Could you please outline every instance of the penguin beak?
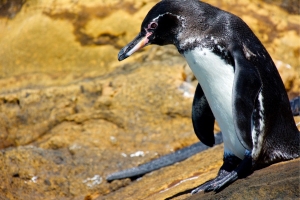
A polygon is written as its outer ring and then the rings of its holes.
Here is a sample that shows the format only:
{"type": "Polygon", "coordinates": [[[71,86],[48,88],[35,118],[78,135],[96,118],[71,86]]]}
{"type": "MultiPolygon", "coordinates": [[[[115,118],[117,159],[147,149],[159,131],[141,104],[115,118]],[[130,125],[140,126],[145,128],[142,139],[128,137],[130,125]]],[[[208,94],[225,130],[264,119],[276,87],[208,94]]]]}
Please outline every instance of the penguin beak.
{"type": "Polygon", "coordinates": [[[149,33],[149,32],[144,36],[143,37],[141,33],[132,41],[120,50],[119,54],[118,55],[118,60],[121,61],[125,59],[140,49],[149,44],[149,40],[148,37],[153,33],[149,33]]]}

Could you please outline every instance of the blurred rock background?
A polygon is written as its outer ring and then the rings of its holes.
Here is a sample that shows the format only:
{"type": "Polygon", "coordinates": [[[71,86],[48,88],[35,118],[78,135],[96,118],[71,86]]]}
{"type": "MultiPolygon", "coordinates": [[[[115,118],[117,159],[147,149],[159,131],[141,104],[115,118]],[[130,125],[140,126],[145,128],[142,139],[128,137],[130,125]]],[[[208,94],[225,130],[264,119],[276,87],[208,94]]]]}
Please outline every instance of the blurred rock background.
{"type": "MultiPolygon", "coordinates": [[[[147,0],[92,0],[88,1],[78,0],[0,0],[0,150],[0,199],[148,199],[183,198],[188,196],[174,195],[192,188],[213,177],[222,163],[222,144],[181,163],[152,173],[133,183],[129,179],[107,183],[104,178],[112,172],[135,166],[194,143],[198,141],[193,131],[191,121],[191,106],[196,82],[183,59],[173,46],[160,47],[151,45],[123,62],[117,62],[117,52],[126,44],[134,38],[139,31],[141,22],[148,11],[157,1],[147,0]],[[194,176],[199,177],[182,188],[181,181],[194,176]]],[[[299,0],[270,1],[266,0],[211,0],[206,2],[238,15],[248,24],[264,44],[274,60],[283,79],[290,98],[300,95],[300,33],[299,0]]],[[[294,119],[299,123],[299,117],[294,119]]],[[[215,131],[220,131],[216,125],[215,131]]]]}

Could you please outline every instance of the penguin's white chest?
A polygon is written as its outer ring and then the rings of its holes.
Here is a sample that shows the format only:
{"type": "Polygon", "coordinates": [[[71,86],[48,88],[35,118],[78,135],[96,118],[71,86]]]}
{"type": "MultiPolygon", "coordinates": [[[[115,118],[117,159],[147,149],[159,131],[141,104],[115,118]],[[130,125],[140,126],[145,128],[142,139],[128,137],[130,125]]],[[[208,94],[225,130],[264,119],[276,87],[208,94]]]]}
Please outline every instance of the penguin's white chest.
{"type": "Polygon", "coordinates": [[[207,99],[211,109],[220,127],[223,134],[224,148],[225,152],[229,151],[237,156],[243,160],[245,149],[241,144],[237,137],[234,127],[233,121],[232,108],[232,92],[234,77],[234,70],[232,66],[228,64],[218,56],[208,49],[202,48],[197,48],[195,49],[184,53],[184,58],[185,57],[190,67],[197,79],[200,84],[207,99]]]}

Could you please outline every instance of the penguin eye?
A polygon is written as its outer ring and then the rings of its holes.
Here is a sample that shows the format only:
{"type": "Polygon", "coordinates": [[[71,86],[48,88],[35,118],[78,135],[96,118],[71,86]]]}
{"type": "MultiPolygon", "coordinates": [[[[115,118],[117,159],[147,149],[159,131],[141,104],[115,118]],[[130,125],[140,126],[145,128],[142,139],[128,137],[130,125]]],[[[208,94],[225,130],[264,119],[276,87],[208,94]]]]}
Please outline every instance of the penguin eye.
{"type": "Polygon", "coordinates": [[[151,22],[148,26],[149,29],[154,29],[159,25],[155,22],[151,22]]]}

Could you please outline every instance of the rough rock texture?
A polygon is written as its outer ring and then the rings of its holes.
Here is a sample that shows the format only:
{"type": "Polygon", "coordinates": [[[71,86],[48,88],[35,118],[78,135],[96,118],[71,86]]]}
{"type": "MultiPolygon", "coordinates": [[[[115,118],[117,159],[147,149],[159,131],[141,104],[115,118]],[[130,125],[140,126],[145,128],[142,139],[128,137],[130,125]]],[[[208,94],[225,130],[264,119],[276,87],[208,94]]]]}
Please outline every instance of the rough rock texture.
{"type": "MultiPolygon", "coordinates": [[[[156,2],[151,0],[99,1],[11,0],[13,1],[0,1],[0,147],[0,199],[146,199],[181,199],[189,196],[186,192],[216,175],[218,169],[222,163],[222,144],[178,164],[153,172],[136,181],[124,180],[107,183],[104,178],[112,172],[138,165],[193,143],[197,141],[191,122],[191,104],[196,82],[183,59],[174,47],[149,47],[121,63],[117,62],[117,54],[120,48],[132,39],[138,33],[141,22],[147,12],[156,2]]],[[[300,87],[300,56],[299,16],[288,13],[275,5],[254,1],[210,0],[212,4],[236,14],[245,20],[263,42],[273,58],[280,72],[290,98],[299,95],[300,87]]],[[[269,189],[259,186],[251,188],[254,195],[260,190],[264,193],[269,189]]],[[[294,174],[290,172],[279,177],[286,185],[289,180],[284,178],[294,174]]],[[[225,189],[220,194],[228,195],[237,185],[225,189]]],[[[290,161],[286,166],[295,166],[294,161],[290,161]]],[[[262,185],[269,183],[270,179],[264,179],[262,185]]],[[[270,172],[276,172],[277,168],[272,166],[270,172]]],[[[300,116],[295,118],[299,125],[300,116]]],[[[278,190],[278,195],[285,194],[278,190]]],[[[220,131],[216,125],[215,131],[220,131]]]]}
{"type": "Polygon", "coordinates": [[[290,13],[296,14],[300,14],[300,5],[299,0],[263,0],[264,2],[271,3],[275,5],[277,5],[288,11],[290,13]]]}
{"type": "Polygon", "coordinates": [[[257,199],[300,199],[299,188],[300,164],[300,158],[295,160],[276,164],[260,170],[247,177],[243,179],[238,180],[229,187],[225,188],[222,192],[216,193],[200,193],[192,196],[187,200],[208,199],[214,200],[217,199],[234,199],[238,200],[257,199]]]}

